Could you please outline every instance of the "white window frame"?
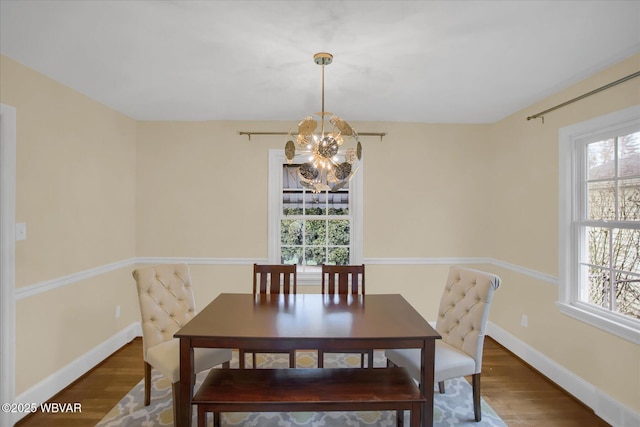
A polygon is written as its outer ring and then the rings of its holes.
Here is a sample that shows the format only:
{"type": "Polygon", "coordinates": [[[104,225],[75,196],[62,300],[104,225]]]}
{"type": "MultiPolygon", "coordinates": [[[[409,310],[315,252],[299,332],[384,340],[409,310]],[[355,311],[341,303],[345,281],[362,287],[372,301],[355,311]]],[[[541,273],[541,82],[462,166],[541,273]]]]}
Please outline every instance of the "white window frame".
{"type": "MultiPolygon", "coordinates": [[[[268,230],[268,263],[275,264],[280,264],[280,212],[282,212],[282,187],[283,179],[282,175],[283,165],[288,163],[285,156],[284,149],[270,149],[269,154],[268,205],[268,219],[269,223],[268,230]]],[[[363,264],[363,189],[364,157],[360,162],[358,171],[354,174],[349,183],[349,207],[352,218],[351,230],[352,236],[350,256],[352,264],[363,264]]],[[[321,281],[320,272],[299,272],[297,281],[298,285],[319,285],[321,281]]],[[[296,156],[292,163],[302,163],[306,161],[303,157],[296,156]]]]}
{"type": "Polygon", "coordinates": [[[585,202],[582,188],[585,176],[586,160],[585,150],[586,144],[603,140],[625,133],[631,133],[640,130],[640,104],[625,109],[560,129],[559,135],[559,300],[557,304],[561,312],[582,321],[640,345],[640,321],[605,309],[581,302],[579,298],[580,292],[580,279],[579,262],[581,253],[580,234],[577,222],[585,202]]]}

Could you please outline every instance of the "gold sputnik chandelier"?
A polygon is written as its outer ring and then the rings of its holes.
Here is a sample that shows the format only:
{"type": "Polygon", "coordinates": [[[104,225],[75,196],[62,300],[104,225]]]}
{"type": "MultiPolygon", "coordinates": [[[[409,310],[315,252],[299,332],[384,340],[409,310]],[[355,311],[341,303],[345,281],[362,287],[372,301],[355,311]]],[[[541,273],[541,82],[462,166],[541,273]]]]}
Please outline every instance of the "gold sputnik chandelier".
{"type": "Polygon", "coordinates": [[[298,125],[298,131],[297,135],[290,133],[290,137],[285,146],[285,155],[289,164],[293,163],[297,150],[301,150],[297,153],[307,160],[297,168],[301,184],[315,193],[326,191],[336,191],[345,186],[357,171],[362,157],[362,147],[355,129],[342,119],[324,110],[324,67],[332,63],[333,57],[330,53],[321,52],[314,55],[315,63],[322,66],[322,111],[315,114],[320,116],[320,131],[316,132],[319,123],[311,116],[305,117],[298,125]],[[329,120],[330,128],[325,128],[325,116],[331,116],[329,120]],[[346,147],[352,142],[353,147],[346,147]]]}

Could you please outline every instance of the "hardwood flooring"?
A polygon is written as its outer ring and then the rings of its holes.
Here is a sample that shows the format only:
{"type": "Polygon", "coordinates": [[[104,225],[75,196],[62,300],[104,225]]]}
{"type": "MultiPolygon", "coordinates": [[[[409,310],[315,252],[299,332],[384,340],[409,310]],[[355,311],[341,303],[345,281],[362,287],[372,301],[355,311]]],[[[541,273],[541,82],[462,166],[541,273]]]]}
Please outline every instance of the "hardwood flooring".
{"type": "MultiPolygon", "coordinates": [[[[610,426],[596,416],[591,410],[576,400],[492,339],[488,337],[485,341],[482,378],[482,396],[510,427],[536,426],[555,427],[605,427],[610,426]]],[[[28,416],[15,425],[22,427],[60,427],[93,426],[134,386],[143,378],[142,343],[141,338],[136,338],[50,400],[50,402],[69,403],[82,403],[82,413],[48,414],[40,412],[28,416]]]]}

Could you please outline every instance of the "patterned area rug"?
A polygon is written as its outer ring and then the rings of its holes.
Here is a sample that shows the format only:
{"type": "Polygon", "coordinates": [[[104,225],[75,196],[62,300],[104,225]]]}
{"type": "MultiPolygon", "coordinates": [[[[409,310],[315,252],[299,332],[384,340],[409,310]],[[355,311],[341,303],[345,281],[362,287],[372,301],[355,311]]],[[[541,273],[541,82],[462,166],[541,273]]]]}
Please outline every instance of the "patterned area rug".
{"type": "MultiPolygon", "coordinates": [[[[360,427],[396,427],[396,411],[372,411],[370,412],[309,412],[287,413],[222,413],[221,422],[223,427],[360,427]]],[[[173,426],[173,420],[171,383],[156,370],[152,372],[151,404],[145,408],[143,402],[143,381],[136,385],[96,426],[102,427],[140,427],[173,426]]],[[[471,385],[463,378],[446,381],[446,394],[442,395],[436,391],[434,395],[434,426],[474,426],[478,427],[497,426],[506,426],[492,408],[482,400],[482,422],[476,423],[473,418],[472,393],[471,385]]],[[[325,368],[352,367],[360,367],[360,357],[356,354],[332,354],[326,353],[325,358],[325,368]]],[[[286,368],[288,364],[288,354],[257,354],[257,367],[272,368],[286,368]]],[[[316,367],[316,352],[298,351],[297,356],[297,366],[308,368],[316,367]]],[[[382,351],[376,351],[374,357],[374,367],[383,367],[387,364],[382,351]]],[[[206,371],[197,375],[197,388],[206,376],[206,371]]],[[[238,367],[237,352],[231,362],[231,368],[238,367]]],[[[251,366],[251,359],[247,356],[247,367],[251,366]]],[[[212,425],[212,419],[209,414],[208,425],[212,425]]],[[[408,412],[405,416],[405,425],[408,421],[408,412]]]]}

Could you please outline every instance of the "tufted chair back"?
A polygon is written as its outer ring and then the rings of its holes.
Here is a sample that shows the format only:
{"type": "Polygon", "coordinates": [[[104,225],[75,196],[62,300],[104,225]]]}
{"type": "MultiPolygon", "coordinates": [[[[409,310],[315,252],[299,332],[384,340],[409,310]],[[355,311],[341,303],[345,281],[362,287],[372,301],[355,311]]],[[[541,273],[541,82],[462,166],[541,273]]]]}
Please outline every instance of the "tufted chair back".
{"type": "Polygon", "coordinates": [[[476,361],[476,373],[480,373],[485,330],[493,293],[500,285],[500,277],[488,273],[454,266],[450,268],[444,292],[441,298],[436,325],[436,330],[442,337],[442,341],[465,352],[476,361]]]}
{"type": "Polygon", "coordinates": [[[144,357],[147,361],[147,351],[151,348],[166,341],[172,340],[174,333],[195,316],[196,312],[194,296],[192,291],[190,274],[188,264],[176,264],[172,265],[162,265],[140,268],[132,271],[137,285],[142,322],[143,344],[144,357]]]}

